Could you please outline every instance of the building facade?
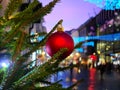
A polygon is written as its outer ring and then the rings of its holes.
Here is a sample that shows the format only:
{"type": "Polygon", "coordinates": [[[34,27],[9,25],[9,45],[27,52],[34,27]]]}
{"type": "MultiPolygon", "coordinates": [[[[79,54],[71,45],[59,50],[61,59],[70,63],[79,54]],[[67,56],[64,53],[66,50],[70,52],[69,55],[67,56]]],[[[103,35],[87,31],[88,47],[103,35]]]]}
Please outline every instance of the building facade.
{"type": "Polygon", "coordinates": [[[120,37],[120,10],[118,9],[116,10],[102,10],[96,17],[96,22],[98,27],[97,28],[97,35],[99,38],[98,42],[97,43],[97,50],[99,53],[101,58],[103,58],[107,61],[109,61],[112,55],[116,55],[115,54],[120,52],[120,41],[119,43],[120,37]]]}
{"type": "Polygon", "coordinates": [[[94,38],[96,35],[96,18],[94,17],[92,17],[88,20],[78,28],[79,36],[80,39],[84,39],[80,41],[83,41],[83,47],[82,45],[83,51],[83,53],[87,55],[90,55],[96,52],[96,40],[94,40],[94,38]]]}

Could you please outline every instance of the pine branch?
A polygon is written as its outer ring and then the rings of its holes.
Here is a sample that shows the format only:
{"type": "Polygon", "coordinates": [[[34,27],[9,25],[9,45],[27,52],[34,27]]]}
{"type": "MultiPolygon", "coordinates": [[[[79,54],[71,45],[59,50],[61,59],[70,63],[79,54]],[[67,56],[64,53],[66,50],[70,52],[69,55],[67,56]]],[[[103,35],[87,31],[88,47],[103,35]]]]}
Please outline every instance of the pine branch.
{"type": "MultiPolygon", "coordinates": [[[[49,78],[49,77],[59,71],[63,71],[69,69],[71,66],[66,67],[62,68],[58,66],[62,60],[60,60],[60,56],[65,52],[68,50],[66,48],[62,49],[55,54],[52,58],[42,65],[37,67],[35,66],[31,68],[29,68],[27,67],[33,63],[31,61],[29,64],[25,64],[29,56],[30,55],[40,47],[45,45],[47,39],[51,34],[51,33],[55,31],[58,25],[62,23],[63,20],[60,20],[53,28],[38,44],[34,44],[34,46],[27,42],[28,38],[34,38],[34,35],[30,36],[29,35],[28,30],[30,29],[25,29],[32,23],[33,23],[38,20],[43,18],[46,15],[50,13],[59,0],[54,0],[44,7],[42,7],[35,11],[35,7],[39,4],[38,0],[35,0],[31,3],[29,5],[26,9],[20,12],[16,12],[19,10],[21,3],[22,5],[22,0],[10,0],[10,1],[3,17],[0,17],[0,31],[1,41],[0,46],[2,47],[6,46],[12,49],[12,56],[14,61],[14,65],[12,69],[8,72],[10,72],[4,81],[3,90],[37,90],[41,89],[48,90],[66,90],[71,89],[72,86],[66,89],[63,88],[61,84],[59,84],[59,81],[54,83],[52,83],[46,80],[49,78]],[[48,85],[49,86],[40,87],[36,87],[34,86],[38,83],[44,83],[48,85]],[[22,55],[20,54],[22,50],[26,50],[24,49],[29,48],[29,50],[26,54],[22,55]],[[3,29],[9,28],[9,32],[4,32],[3,29]],[[7,44],[10,43],[10,45],[7,44]]],[[[82,45],[80,44],[79,46],[77,45],[74,47],[77,48],[82,45]]],[[[39,33],[39,35],[45,34],[43,33],[39,33]]]]}
{"type": "Polygon", "coordinates": [[[30,51],[21,57],[22,59],[22,57],[27,56],[31,54],[35,51],[41,46],[45,45],[46,40],[51,34],[51,33],[55,31],[58,25],[62,23],[63,20],[60,20],[53,28],[44,38],[44,39],[41,40],[38,45],[32,48],[31,51],[30,51]]]}
{"type": "Polygon", "coordinates": [[[57,83],[49,86],[43,87],[39,87],[32,90],[72,90],[69,88],[67,89],[62,87],[60,84],[57,83]]]}
{"type": "MultiPolygon", "coordinates": [[[[33,13],[34,12],[30,12],[32,11],[31,8],[34,9],[34,7],[32,7],[32,4],[30,8],[29,7],[24,11],[18,14],[9,20],[14,21],[14,23],[17,23],[21,21],[22,23],[23,21],[22,25],[23,27],[26,26],[30,25],[31,23],[43,18],[45,15],[49,14],[52,10],[53,7],[54,9],[55,4],[59,1],[61,0],[55,0],[51,2],[47,5],[46,6],[39,9],[35,12],[33,13]],[[29,16],[28,14],[29,11],[29,16]]],[[[33,2],[35,5],[39,3],[36,2],[35,3],[33,2]]]]}
{"type": "Polygon", "coordinates": [[[67,88],[66,87],[67,90],[71,89],[75,86],[83,82],[84,80],[85,79],[80,79],[82,80],[79,80],[75,83],[67,88]]]}
{"type": "MultiPolygon", "coordinates": [[[[14,77],[15,73],[17,73],[18,70],[20,65],[21,65],[25,62],[26,58],[27,57],[33,52],[37,50],[40,46],[42,44],[43,46],[43,42],[45,42],[45,41],[47,37],[48,35],[45,37],[45,39],[44,39],[39,43],[41,44],[35,47],[32,48],[34,49],[24,55],[20,58],[19,59],[19,60],[15,62],[15,65],[13,69],[12,73],[8,78],[6,81],[6,83],[4,87],[7,88],[12,84],[12,78],[14,77]]],[[[54,31],[59,24],[63,22],[62,21],[61,19],[55,26],[51,32],[50,31],[49,36],[52,32],[53,31],[54,31]]],[[[45,44],[45,43],[44,43],[44,44],[45,44]]]]}
{"type": "Polygon", "coordinates": [[[32,17],[35,21],[38,20],[52,11],[53,8],[58,1],[61,1],[59,0],[53,0],[53,1],[49,3],[49,4],[42,8],[40,8],[36,13],[35,11],[35,15],[34,13],[32,17]],[[51,9],[51,7],[52,7],[52,8],[51,9]]]}
{"type": "MultiPolygon", "coordinates": [[[[52,60],[47,60],[49,61],[41,66],[36,67],[36,68],[26,75],[19,80],[15,83],[15,87],[18,87],[19,85],[23,85],[32,80],[33,81],[39,78],[41,78],[41,80],[45,78],[43,77],[46,77],[51,74],[53,73],[51,69],[50,73],[48,68],[52,68],[49,66],[47,66],[51,63],[52,64],[51,62],[53,62],[55,60],[62,54],[66,51],[66,49],[62,49],[56,53],[51,59],[52,60]],[[48,70],[48,71],[47,72],[47,70],[48,70]]],[[[52,66],[53,65],[51,65],[51,66],[52,66]]]]}
{"type": "Polygon", "coordinates": [[[33,38],[37,36],[40,37],[38,36],[43,36],[47,34],[46,32],[40,32],[39,34],[38,32],[36,36],[36,34],[28,36],[28,39],[33,38]]]}
{"type": "Polygon", "coordinates": [[[74,48],[74,49],[79,48],[81,47],[84,42],[80,42],[76,44],[74,48]]]}
{"type": "Polygon", "coordinates": [[[5,19],[8,20],[10,16],[16,12],[18,8],[18,6],[19,8],[22,3],[22,0],[10,0],[8,4],[7,9],[5,11],[5,19]]]}
{"type": "MultiPolygon", "coordinates": [[[[8,43],[16,36],[19,31],[19,27],[21,30],[20,25],[21,27],[21,23],[20,23],[16,25],[14,23],[12,27],[11,25],[11,28],[8,34],[3,40],[1,45],[0,46],[3,46],[8,43]]],[[[9,21],[8,20],[8,22],[9,22],[9,21]]]]}
{"type": "Polygon", "coordinates": [[[20,57],[21,50],[22,52],[22,47],[24,43],[25,39],[24,40],[25,36],[25,33],[21,32],[17,40],[16,39],[16,43],[14,53],[12,57],[12,59],[14,62],[19,55],[20,57]]]}
{"type": "MultiPolygon", "coordinates": [[[[4,41],[6,41],[1,45],[7,44],[5,43],[9,43],[9,42],[13,36],[11,35],[17,35],[14,33],[18,33],[15,31],[20,30],[22,30],[22,28],[27,26],[31,24],[33,22],[41,18],[47,14],[51,12],[51,11],[54,6],[59,0],[55,0],[50,3],[44,7],[41,8],[37,11],[33,13],[31,9],[32,9],[36,6],[34,5],[38,5],[39,4],[37,0],[33,0],[35,1],[30,5],[29,6],[27,9],[22,12],[18,13],[13,16],[11,17],[13,18],[8,19],[10,20],[3,24],[4,27],[10,26],[14,25],[12,26],[17,26],[11,29],[13,29],[13,33],[9,35],[8,36],[4,41]],[[28,14],[29,11],[29,16],[28,14]]],[[[12,12],[8,10],[11,8],[12,9],[11,5],[13,1],[11,0],[10,4],[9,2],[9,7],[7,8],[10,8],[6,10],[7,16],[9,15],[7,14],[12,12]]]]}

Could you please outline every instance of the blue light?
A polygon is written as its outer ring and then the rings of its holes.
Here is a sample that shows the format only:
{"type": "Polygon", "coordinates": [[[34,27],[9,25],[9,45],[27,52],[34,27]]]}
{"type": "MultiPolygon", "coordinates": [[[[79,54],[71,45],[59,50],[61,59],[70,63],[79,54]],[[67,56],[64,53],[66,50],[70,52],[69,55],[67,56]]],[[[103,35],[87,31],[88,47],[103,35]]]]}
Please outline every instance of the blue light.
{"type": "MultiPolygon", "coordinates": [[[[76,37],[72,37],[74,41],[74,45],[78,44],[78,43],[90,40],[94,40],[92,41],[97,40],[110,41],[116,41],[114,40],[119,41],[120,39],[120,33],[118,33],[114,34],[105,35],[97,36],[90,36],[76,37]]],[[[92,42],[87,42],[82,45],[83,46],[94,46],[94,42],[90,41],[92,42]]],[[[82,52],[85,50],[83,48],[79,48],[75,50],[78,50],[76,51],[82,52]]],[[[44,37],[45,36],[40,36],[39,38],[38,36],[38,41],[41,41],[44,37]]]]}
{"type": "Polygon", "coordinates": [[[41,36],[36,39],[39,41],[41,41],[44,37],[45,36],[41,36]]]}
{"type": "Polygon", "coordinates": [[[89,2],[96,5],[97,6],[103,9],[107,10],[111,10],[120,9],[120,0],[83,0],[89,2]]]}
{"type": "Polygon", "coordinates": [[[12,62],[11,63],[10,57],[11,59],[10,54],[6,53],[0,53],[0,69],[3,68],[8,68],[12,62]]]}
{"type": "Polygon", "coordinates": [[[87,42],[82,45],[84,46],[94,46],[94,42],[92,40],[91,42],[87,42]]]}
{"type": "Polygon", "coordinates": [[[1,66],[5,68],[9,67],[8,66],[6,63],[2,63],[1,66]]]}
{"type": "Polygon", "coordinates": [[[78,52],[82,52],[80,53],[84,52],[84,49],[82,48],[77,48],[76,51],[78,52]]]}
{"type": "Polygon", "coordinates": [[[90,36],[86,38],[84,37],[86,36],[82,37],[73,37],[73,38],[75,45],[80,42],[90,40],[98,40],[109,41],[120,40],[120,33],[117,33],[115,34],[104,35],[98,36],[90,36]]]}

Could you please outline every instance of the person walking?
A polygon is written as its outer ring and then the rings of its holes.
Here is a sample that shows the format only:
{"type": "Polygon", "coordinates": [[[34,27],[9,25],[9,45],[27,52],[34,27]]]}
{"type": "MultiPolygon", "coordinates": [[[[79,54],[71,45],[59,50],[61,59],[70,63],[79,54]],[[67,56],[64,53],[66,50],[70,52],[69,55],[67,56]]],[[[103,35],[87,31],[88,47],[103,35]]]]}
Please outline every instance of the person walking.
{"type": "Polygon", "coordinates": [[[101,63],[99,67],[100,73],[100,79],[103,80],[103,75],[105,71],[106,67],[105,63],[101,63]]]}

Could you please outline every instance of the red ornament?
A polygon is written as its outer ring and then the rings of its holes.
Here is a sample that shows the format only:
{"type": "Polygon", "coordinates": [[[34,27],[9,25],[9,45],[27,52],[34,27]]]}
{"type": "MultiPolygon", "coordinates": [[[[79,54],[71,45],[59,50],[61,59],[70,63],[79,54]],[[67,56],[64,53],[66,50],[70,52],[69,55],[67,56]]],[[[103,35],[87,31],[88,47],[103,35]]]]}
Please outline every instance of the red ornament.
{"type": "Polygon", "coordinates": [[[67,48],[68,50],[59,58],[63,59],[67,57],[67,56],[71,54],[74,48],[74,42],[71,36],[63,31],[58,31],[54,33],[50,36],[48,38],[46,42],[46,52],[51,56],[52,56],[56,53],[61,49],[63,48],[67,48]]]}

